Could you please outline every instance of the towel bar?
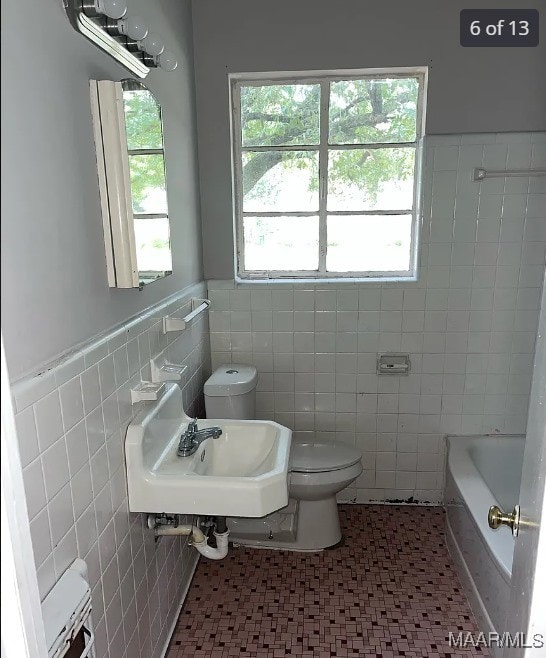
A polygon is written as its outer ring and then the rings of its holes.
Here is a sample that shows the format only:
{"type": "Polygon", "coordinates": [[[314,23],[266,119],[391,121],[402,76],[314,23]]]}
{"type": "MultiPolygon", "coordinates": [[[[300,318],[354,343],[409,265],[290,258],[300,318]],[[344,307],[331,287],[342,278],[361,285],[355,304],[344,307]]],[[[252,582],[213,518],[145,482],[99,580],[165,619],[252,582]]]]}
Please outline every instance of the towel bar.
{"type": "Polygon", "coordinates": [[[169,316],[165,316],[163,319],[163,333],[165,334],[171,332],[185,330],[188,323],[192,321],[192,320],[210,307],[211,303],[209,299],[199,299],[193,298],[191,301],[192,311],[183,318],[177,318],[169,316]]]}

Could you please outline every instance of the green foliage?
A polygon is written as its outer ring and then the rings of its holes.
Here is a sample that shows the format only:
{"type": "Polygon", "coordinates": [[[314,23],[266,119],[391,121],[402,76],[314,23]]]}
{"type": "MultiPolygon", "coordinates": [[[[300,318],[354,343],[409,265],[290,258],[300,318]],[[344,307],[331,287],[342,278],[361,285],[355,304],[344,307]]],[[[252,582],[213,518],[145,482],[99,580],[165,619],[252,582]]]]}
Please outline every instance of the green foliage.
{"type": "Polygon", "coordinates": [[[129,150],[138,149],[161,149],[163,145],[160,108],[152,94],[146,89],[135,91],[124,91],[123,97],[124,101],[126,132],[129,150]]]}
{"type": "Polygon", "coordinates": [[[336,193],[341,196],[351,186],[358,189],[363,199],[368,199],[373,205],[377,200],[378,193],[383,183],[395,181],[402,181],[413,175],[414,167],[414,150],[410,148],[384,148],[382,149],[372,149],[344,150],[330,155],[330,168],[329,189],[330,193],[336,193]]]}
{"type": "Polygon", "coordinates": [[[418,81],[414,78],[395,78],[391,79],[370,79],[339,81],[331,83],[330,106],[330,122],[329,141],[333,144],[412,142],[415,140],[416,128],[416,106],[418,90],[418,81]]]}
{"type": "Polygon", "coordinates": [[[242,132],[243,146],[308,145],[315,145],[319,143],[319,122],[320,85],[269,85],[267,86],[249,86],[241,88],[242,132]]]}
{"type": "Polygon", "coordinates": [[[156,198],[157,208],[144,207],[144,201],[150,202],[149,196],[158,190],[165,190],[164,157],[158,154],[146,154],[142,155],[129,155],[129,161],[133,209],[134,213],[155,212],[159,213],[164,212],[164,205],[156,198]]]}
{"type": "MultiPolygon", "coordinates": [[[[393,78],[337,81],[331,83],[329,114],[329,144],[336,145],[411,142],[415,140],[418,81],[414,78],[393,78]]],[[[249,86],[241,88],[241,121],[243,146],[301,146],[318,144],[320,132],[320,84],[295,84],[289,85],[249,86]]],[[[341,192],[348,186],[357,186],[364,197],[374,201],[383,184],[392,181],[402,181],[412,177],[414,168],[414,152],[412,148],[400,149],[359,149],[330,152],[329,173],[329,189],[341,192]]],[[[268,184],[263,178],[272,167],[281,166],[287,174],[291,168],[310,168],[310,192],[318,188],[318,174],[316,161],[308,159],[310,154],[294,151],[253,152],[243,163],[243,185],[246,198],[256,198],[267,193],[268,184]]]]}
{"type": "MultiPolygon", "coordinates": [[[[160,108],[152,94],[146,88],[132,91],[123,91],[127,142],[129,151],[141,149],[163,149],[162,126],[160,108]]],[[[130,156],[130,166],[131,188],[134,212],[145,212],[142,204],[150,192],[158,188],[165,189],[164,156],[157,154],[130,156]]]]}

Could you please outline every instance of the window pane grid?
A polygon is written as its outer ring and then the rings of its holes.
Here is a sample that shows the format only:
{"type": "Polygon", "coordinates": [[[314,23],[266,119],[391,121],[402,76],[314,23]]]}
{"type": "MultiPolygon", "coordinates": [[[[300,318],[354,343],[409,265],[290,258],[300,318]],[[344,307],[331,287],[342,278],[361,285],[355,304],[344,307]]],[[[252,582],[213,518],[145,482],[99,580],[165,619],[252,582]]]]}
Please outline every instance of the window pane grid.
{"type": "MultiPolygon", "coordinates": [[[[412,274],[415,231],[415,179],[418,169],[418,146],[420,135],[421,75],[383,75],[351,78],[328,76],[310,81],[300,79],[292,84],[320,82],[319,144],[276,142],[264,145],[255,142],[242,146],[241,123],[235,122],[236,148],[239,154],[235,159],[238,184],[236,203],[238,209],[237,248],[240,273],[268,278],[299,277],[303,276],[332,278],[405,276],[412,274]],[[398,125],[390,118],[384,125],[370,126],[381,136],[384,132],[387,137],[385,141],[367,141],[355,136],[355,141],[335,141],[330,138],[330,103],[332,83],[336,81],[376,82],[384,85],[396,79],[415,86],[418,92],[414,99],[405,125],[398,125]],[[240,187],[243,171],[243,154],[275,152],[279,154],[293,152],[318,152],[318,211],[313,207],[306,211],[289,209],[290,202],[276,211],[274,200],[269,209],[243,208],[244,191],[240,187]],[[303,219],[319,219],[318,268],[309,268],[310,244],[306,244],[306,266],[296,258],[291,269],[285,263],[281,268],[270,253],[268,259],[247,258],[249,244],[245,245],[244,221],[303,219]],[[351,158],[352,152],[377,151],[373,158],[393,158],[392,172],[379,163],[377,180],[360,182],[363,189],[375,187],[376,197],[381,185],[392,187],[383,191],[384,200],[393,196],[394,187],[407,180],[404,191],[398,190],[398,196],[405,198],[407,202],[389,207],[385,201],[378,204],[376,199],[345,208],[332,206],[329,210],[329,182],[335,177],[328,170],[330,158],[337,153],[346,153],[345,158],[351,158]],[[378,246],[383,250],[375,262],[357,262],[361,250],[355,244],[353,232],[367,226],[368,233],[362,233],[359,238],[360,242],[373,245],[368,250],[372,255],[378,246]],[[415,139],[394,141],[392,136],[411,135],[415,139]],[[397,168],[405,165],[401,178],[397,176],[397,168]],[[392,232],[398,221],[404,224],[397,227],[398,235],[392,232]],[[402,161],[411,152],[414,157],[402,161]],[[381,156],[381,151],[392,156],[381,156]],[[343,224],[347,234],[343,237],[343,224]],[[343,243],[340,251],[339,239],[343,243]],[[411,120],[411,110],[415,115],[411,120]],[[332,236],[338,241],[335,245],[332,236]]],[[[234,117],[242,111],[240,91],[246,87],[277,87],[287,81],[246,81],[235,83],[235,100],[234,117]]],[[[276,232],[277,238],[270,246],[279,257],[290,248],[291,238],[296,244],[300,239],[296,235],[286,236],[287,242],[279,243],[279,228],[270,223],[268,230],[276,232]]],[[[350,170],[346,180],[353,182],[350,170]]],[[[347,190],[341,190],[341,199],[347,190]]]]}
{"type": "Polygon", "coordinates": [[[334,151],[357,150],[391,149],[416,147],[418,143],[414,141],[412,142],[398,142],[384,143],[380,142],[374,143],[346,143],[334,144],[328,143],[329,150],[334,151]]]}
{"type": "MultiPolygon", "coordinates": [[[[344,211],[335,211],[331,210],[326,213],[329,215],[338,216],[371,215],[375,216],[379,215],[386,216],[394,216],[402,214],[412,214],[412,208],[407,209],[399,208],[398,209],[380,210],[360,210],[360,209],[344,211]]],[[[315,216],[319,214],[314,211],[303,212],[293,211],[286,211],[254,212],[242,212],[242,217],[286,217],[284,216],[301,217],[315,216]]]]}
{"type": "MultiPolygon", "coordinates": [[[[333,144],[329,142],[327,144],[329,150],[337,150],[341,151],[355,149],[391,149],[407,147],[417,147],[417,141],[409,142],[396,142],[384,143],[380,142],[372,143],[345,143],[333,144]]],[[[241,152],[251,152],[286,151],[319,151],[322,147],[319,145],[307,144],[309,145],[300,145],[294,146],[286,145],[264,146],[260,147],[256,146],[241,146],[241,152]]],[[[134,153],[154,153],[163,151],[147,150],[135,150],[134,153]]]]}
{"type": "Polygon", "coordinates": [[[319,145],[308,144],[310,145],[299,145],[295,146],[287,145],[263,146],[264,147],[250,146],[246,146],[241,148],[241,152],[246,153],[250,153],[254,152],[256,153],[273,151],[299,152],[312,151],[319,151],[319,145]]]}
{"type": "Polygon", "coordinates": [[[163,155],[164,151],[163,149],[129,149],[128,152],[129,155],[163,155]]]}
{"type": "Polygon", "coordinates": [[[242,214],[243,217],[282,217],[287,216],[296,217],[300,217],[317,216],[319,212],[315,211],[269,211],[263,212],[244,211],[242,214]]]}

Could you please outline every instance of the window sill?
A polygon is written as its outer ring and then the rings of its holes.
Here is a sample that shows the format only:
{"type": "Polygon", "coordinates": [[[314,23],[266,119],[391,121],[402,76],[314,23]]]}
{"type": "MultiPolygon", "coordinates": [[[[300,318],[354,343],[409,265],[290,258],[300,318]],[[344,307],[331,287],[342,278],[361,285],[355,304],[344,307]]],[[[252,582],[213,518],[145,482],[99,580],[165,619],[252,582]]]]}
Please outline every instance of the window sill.
{"type": "Polygon", "coordinates": [[[344,278],[339,277],[319,278],[269,278],[265,279],[243,278],[236,276],[234,280],[237,285],[252,284],[264,285],[275,284],[288,284],[292,285],[301,284],[309,285],[338,284],[362,284],[371,283],[375,284],[382,283],[399,283],[418,282],[416,274],[411,276],[389,277],[368,277],[352,278],[348,277],[344,278]]]}

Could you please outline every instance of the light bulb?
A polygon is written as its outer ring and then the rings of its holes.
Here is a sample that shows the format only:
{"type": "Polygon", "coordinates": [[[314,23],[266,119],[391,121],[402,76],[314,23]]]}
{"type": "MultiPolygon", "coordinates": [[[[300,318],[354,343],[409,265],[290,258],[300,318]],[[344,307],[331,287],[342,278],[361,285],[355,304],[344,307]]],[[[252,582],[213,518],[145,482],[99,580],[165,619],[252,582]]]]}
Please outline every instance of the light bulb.
{"type": "Polygon", "coordinates": [[[157,58],[158,63],[161,68],[166,71],[172,71],[176,69],[178,65],[177,61],[174,54],[170,51],[164,50],[157,58]]]}
{"type": "Polygon", "coordinates": [[[94,0],[94,7],[97,12],[115,20],[121,19],[127,13],[127,5],[125,0],[94,0]]]}
{"type": "Polygon", "coordinates": [[[120,33],[135,41],[141,41],[148,35],[148,28],[140,17],[134,15],[133,17],[129,17],[118,20],[117,26],[120,33]]]}
{"type": "Polygon", "coordinates": [[[144,51],[148,54],[154,57],[158,56],[162,53],[164,49],[164,45],[160,38],[156,35],[152,33],[148,33],[146,37],[138,42],[139,48],[144,51]]]}

